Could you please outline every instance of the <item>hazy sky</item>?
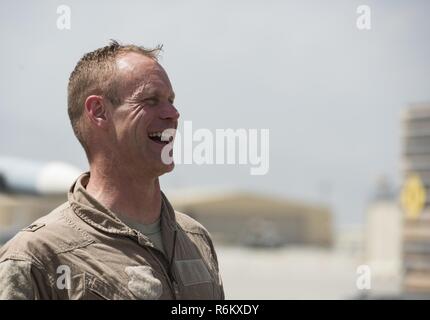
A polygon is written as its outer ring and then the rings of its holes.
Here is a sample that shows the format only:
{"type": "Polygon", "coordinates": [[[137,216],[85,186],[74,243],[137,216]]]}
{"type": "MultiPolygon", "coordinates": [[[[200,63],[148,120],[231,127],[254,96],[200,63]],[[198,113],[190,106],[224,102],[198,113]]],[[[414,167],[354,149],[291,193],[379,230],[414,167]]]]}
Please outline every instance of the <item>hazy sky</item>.
{"type": "Polygon", "coordinates": [[[212,166],[178,165],[174,172],[162,178],[165,189],[212,186],[242,188],[294,198],[331,204],[336,214],[336,223],[345,224],[363,221],[365,209],[379,175],[386,175],[399,184],[400,134],[400,113],[410,102],[430,101],[430,1],[302,1],[85,1],[2,1],[0,5],[0,32],[2,44],[0,64],[0,153],[40,160],[63,160],[85,169],[87,165],[83,152],[73,136],[66,111],[66,89],[68,77],[78,59],[86,52],[106,44],[110,38],[148,46],[164,43],[162,63],[168,71],[177,95],[176,105],[181,113],[181,120],[193,120],[193,128],[241,128],[270,129],[270,172],[264,176],[250,176],[248,166],[212,166]],[[357,7],[362,4],[370,5],[372,29],[368,32],[356,29],[357,7]],[[71,8],[71,30],[57,30],[57,7],[63,3],[71,8]]]}

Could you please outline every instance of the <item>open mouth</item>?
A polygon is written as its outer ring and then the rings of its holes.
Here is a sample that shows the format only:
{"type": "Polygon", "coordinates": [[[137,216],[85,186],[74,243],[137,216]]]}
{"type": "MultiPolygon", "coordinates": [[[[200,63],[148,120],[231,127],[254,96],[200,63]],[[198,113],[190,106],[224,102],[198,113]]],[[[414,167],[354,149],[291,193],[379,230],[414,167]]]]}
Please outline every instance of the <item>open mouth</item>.
{"type": "Polygon", "coordinates": [[[165,145],[173,141],[173,136],[165,132],[151,132],[153,133],[149,133],[148,136],[151,140],[159,144],[161,144],[165,145]]]}

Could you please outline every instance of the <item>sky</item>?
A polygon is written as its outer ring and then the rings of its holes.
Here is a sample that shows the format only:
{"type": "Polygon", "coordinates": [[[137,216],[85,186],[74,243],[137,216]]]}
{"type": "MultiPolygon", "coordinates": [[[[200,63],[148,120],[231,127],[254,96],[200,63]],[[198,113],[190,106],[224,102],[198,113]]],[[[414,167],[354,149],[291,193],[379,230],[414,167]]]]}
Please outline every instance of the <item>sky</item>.
{"type": "Polygon", "coordinates": [[[161,178],[163,190],[197,188],[234,188],[328,205],[333,209],[336,225],[362,224],[379,177],[385,176],[399,189],[401,182],[401,113],[409,104],[430,101],[430,1],[344,1],[340,0],[254,1],[67,1],[37,1],[24,0],[0,2],[0,36],[3,44],[0,56],[0,154],[44,161],[57,160],[64,161],[86,170],[86,158],[71,129],[67,114],[67,82],[70,73],[82,54],[107,44],[110,39],[147,46],[164,45],[161,63],[168,72],[176,94],[176,105],[181,114],[181,121],[192,121],[193,128],[224,129],[270,129],[270,170],[265,176],[251,176],[247,165],[177,165],[173,172],[161,178]],[[358,6],[364,4],[371,8],[371,30],[359,30],[356,25],[358,6]],[[66,4],[71,10],[71,30],[57,29],[57,7],[66,4]]]}

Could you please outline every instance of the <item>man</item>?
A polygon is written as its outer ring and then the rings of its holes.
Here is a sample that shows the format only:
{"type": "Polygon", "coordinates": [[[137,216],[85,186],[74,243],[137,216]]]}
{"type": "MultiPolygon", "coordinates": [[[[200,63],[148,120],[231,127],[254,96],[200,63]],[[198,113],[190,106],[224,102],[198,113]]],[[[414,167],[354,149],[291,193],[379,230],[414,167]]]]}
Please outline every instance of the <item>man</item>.
{"type": "Polygon", "coordinates": [[[163,151],[172,146],[171,132],[177,128],[179,114],[174,105],[175,95],[166,72],[156,60],[161,47],[151,50],[133,45],[121,45],[114,41],[109,45],[84,55],[70,76],[68,88],[68,112],[74,132],[86,152],[89,161],[90,171],[80,176],[70,189],[67,202],[21,231],[0,249],[0,298],[7,299],[224,299],[222,282],[219,274],[217,258],[210,236],[204,227],[186,215],[175,211],[160,189],[159,176],[173,170],[174,163],[162,157],[163,151]]]}

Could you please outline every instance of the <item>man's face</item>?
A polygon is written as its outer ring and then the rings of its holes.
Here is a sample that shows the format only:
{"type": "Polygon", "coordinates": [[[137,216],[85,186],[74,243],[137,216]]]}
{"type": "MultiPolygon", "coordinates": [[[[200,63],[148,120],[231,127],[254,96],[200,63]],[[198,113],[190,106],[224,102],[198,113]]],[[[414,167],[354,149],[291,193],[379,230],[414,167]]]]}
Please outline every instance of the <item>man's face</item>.
{"type": "Polygon", "coordinates": [[[165,129],[177,129],[179,114],[174,105],[174,93],[169,79],[163,68],[156,62],[149,58],[137,53],[127,53],[117,59],[118,76],[117,74],[118,93],[122,99],[121,105],[111,109],[114,129],[112,133],[116,142],[111,151],[126,166],[132,170],[144,172],[150,175],[159,176],[174,169],[174,163],[167,164],[162,159],[162,151],[169,142],[159,136],[165,129]]]}

